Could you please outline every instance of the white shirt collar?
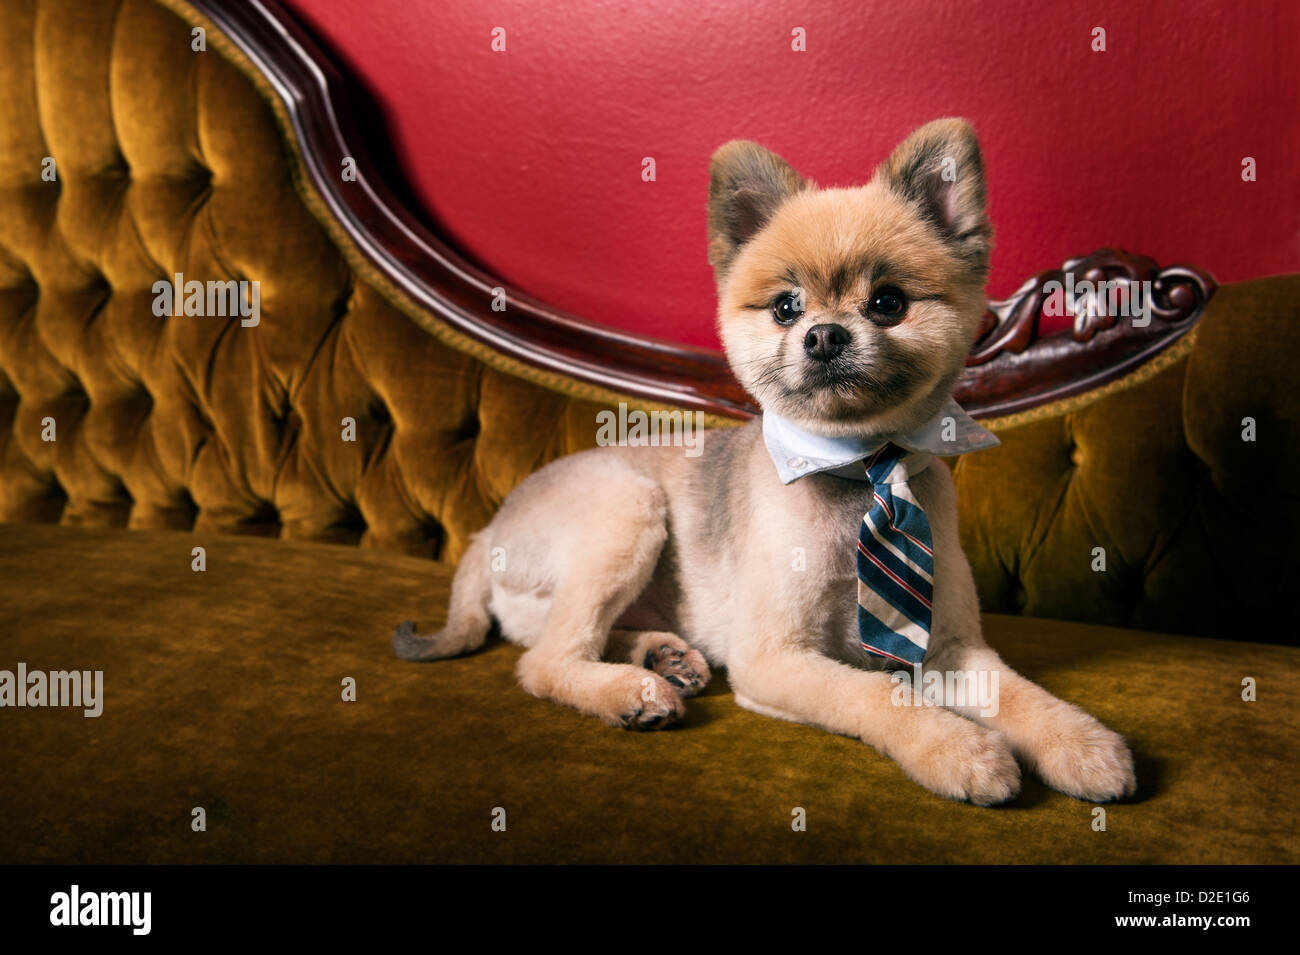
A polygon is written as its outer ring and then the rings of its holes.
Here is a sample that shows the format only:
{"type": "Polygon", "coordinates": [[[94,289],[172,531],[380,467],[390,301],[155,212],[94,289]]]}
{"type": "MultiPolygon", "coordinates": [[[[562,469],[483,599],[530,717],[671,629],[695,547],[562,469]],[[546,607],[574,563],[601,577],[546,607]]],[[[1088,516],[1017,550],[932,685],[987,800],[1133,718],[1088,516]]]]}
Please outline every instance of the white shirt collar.
{"type": "Polygon", "coordinates": [[[950,397],[937,415],[921,426],[905,434],[877,436],[872,438],[848,437],[829,437],[813,433],[770,411],[763,412],[763,431],[765,443],[784,485],[811,474],[832,471],[843,477],[866,481],[865,471],[859,467],[847,467],[865,459],[886,443],[892,443],[911,451],[946,456],[991,448],[1000,444],[999,439],[976,422],[950,397]]]}

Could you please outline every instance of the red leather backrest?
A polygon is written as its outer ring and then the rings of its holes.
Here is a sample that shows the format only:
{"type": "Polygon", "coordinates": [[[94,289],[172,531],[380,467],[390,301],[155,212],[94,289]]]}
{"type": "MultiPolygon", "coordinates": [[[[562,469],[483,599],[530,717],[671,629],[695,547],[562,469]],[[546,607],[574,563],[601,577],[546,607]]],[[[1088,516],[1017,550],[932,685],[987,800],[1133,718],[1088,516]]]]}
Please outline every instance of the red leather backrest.
{"type": "Polygon", "coordinates": [[[831,0],[813,5],[756,0],[659,0],[648,4],[593,0],[472,0],[415,4],[405,0],[288,0],[288,4],[367,85],[389,114],[396,156],[417,195],[466,250],[496,273],[551,304],[590,318],[691,343],[714,345],[712,281],[705,258],[705,197],[708,155],[726,139],[747,136],[772,147],[822,184],[856,184],[913,127],[944,114],[969,116],[982,135],[997,242],[990,293],[1001,298],[1034,273],[1108,243],[1140,251],[1162,263],[1191,261],[1227,281],[1300,268],[1300,205],[1292,169],[1300,148],[1300,86],[1294,79],[1300,44],[1300,5],[1286,2],[1225,5],[1215,0],[1167,0],[1137,7],[1125,0],[960,4],[944,0],[831,0]],[[1258,182],[1241,181],[1242,158],[1257,159],[1258,182]],[[643,158],[656,159],[656,181],[642,181],[643,158]],[[1093,28],[1106,30],[1106,52],[1093,52],[1093,28]],[[792,51],[793,29],[806,30],[806,52],[792,51]],[[495,27],[505,28],[506,52],[491,49],[495,27]]]}

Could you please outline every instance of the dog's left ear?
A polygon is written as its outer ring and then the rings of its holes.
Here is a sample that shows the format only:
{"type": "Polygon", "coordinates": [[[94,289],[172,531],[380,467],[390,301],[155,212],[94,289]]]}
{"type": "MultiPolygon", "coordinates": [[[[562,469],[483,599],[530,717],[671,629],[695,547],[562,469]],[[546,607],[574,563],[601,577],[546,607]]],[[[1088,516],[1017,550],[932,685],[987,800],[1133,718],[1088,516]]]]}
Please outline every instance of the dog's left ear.
{"type": "Polygon", "coordinates": [[[913,204],[921,215],[972,268],[988,272],[992,230],[986,218],[985,178],[977,138],[971,125],[964,119],[948,118],[933,121],[917,129],[900,144],[876,172],[876,179],[913,204]]]}

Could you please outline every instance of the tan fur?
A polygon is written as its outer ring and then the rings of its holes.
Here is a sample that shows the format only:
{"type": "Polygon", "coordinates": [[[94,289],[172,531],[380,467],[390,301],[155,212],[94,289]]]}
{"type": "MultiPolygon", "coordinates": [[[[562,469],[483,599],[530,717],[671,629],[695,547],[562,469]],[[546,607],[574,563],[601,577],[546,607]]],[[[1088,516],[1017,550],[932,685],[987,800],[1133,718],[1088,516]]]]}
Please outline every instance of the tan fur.
{"type": "MultiPolygon", "coordinates": [[[[863,188],[799,192],[782,205],[767,227],[737,255],[732,268],[736,278],[725,285],[719,312],[719,332],[739,380],[761,403],[805,426],[833,433],[851,433],[867,427],[879,432],[903,430],[934,415],[946,398],[952,370],[969,351],[985,301],[982,279],[975,279],[945,252],[942,241],[909,213],[907,205],[877,179],[863,188]],[[762,358],[779,348],[790,358],[800,342],[762,313],[743,306],[765,302],[785,286],[780,276],[792,270],[806,292],[806,322],[852,319],[871,288],[903,282],[927,299],[915,301],[908,321],[884,333],[927,373],[927,379],[911,397],[928,396],[930,400],[882,408],[815,395],[796,404],[783,401],[755,382],[762,358]],[[857,264],[852,284],[833,295],[830,285],[837,272],[857,264]]],[[[863,334],[874,333],[859,320],[863,334]]]]}
{"type": "MultiPolygon", "coordinates": [[[[1131,756],[1119,735],[1011,671],[983,641],[975,583],[958,541],[955,491],[948,468],[935,464],[913,477],[910,488],[929,516],[935,552],[934,613],[926,669],[997,671],[1001,708],[988,716],[975,707],[927,707],[917,691],[899,692],[883,659],[863,652],[857,634],[855,534],[869,503],[870,485],[821,473],[782,486],[755,423],[709,433],[698,458],[672,447],[600,448],[553,462],[521,484],[474,543],[457,575],[446,629],[429,637],[400,630],[396,646],[402,657],[428,659],[478,647],[493,616],[504,635],[528,648],[517,668],[524,689],[631,729],[662,729],[684,714],[684,699],[707,684],[710,664],[726,666],[740,706],[856,737],[896,760],[910,777],[938,794],[987,806],[1014,797],[1020,786],[1019,758],[1052,786],[1083,799],[1104,800],[1131,794],[1136,787],[1131,756]],[[806,568],[791,570],[794,550],[806,554],[806,568]]],[[[711,178],[709,255],[718,280],[720,333],[734,372],[762,405],[822,434],[887,435],[933,418],[951,391],[982,315],[991,234],[984,216],[983,174],[974,133],[962,120],[939,120],[913,133],[862,188],[816,190],[779,158],[752,143],[730,142],[715,154],[711,178]],[[819,323],[839,324],[849,339],[832,383],[810,384],[807,330],[819,323]],[[892,285],[907,294],[907,315],[891,326],[869,307],[875,293],[892,285]],[[771,301],[794,286],[803,290],[806,311],[789,326],[774,322],[771,301]],[[955,160],[956,179],[939,176],[946,160],[955,160]]]]}

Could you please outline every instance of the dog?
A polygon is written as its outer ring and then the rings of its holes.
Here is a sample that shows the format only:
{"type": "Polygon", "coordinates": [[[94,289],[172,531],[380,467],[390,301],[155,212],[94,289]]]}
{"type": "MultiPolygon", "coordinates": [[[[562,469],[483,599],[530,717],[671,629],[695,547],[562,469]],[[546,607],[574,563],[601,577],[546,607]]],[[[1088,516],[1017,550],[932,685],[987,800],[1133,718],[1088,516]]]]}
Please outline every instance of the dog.
{"type": "Polygon", "coordinates": [[[931,455],[961,453],[996,443],[950,397],[983,316],[991,245],[982,161],[975,132],[965,120],[942,118],[907,136],[862,188],[818,188],[775,154],[750,141],[727,142],[711,159],[708,213],[709,255],[718,291],[718,327],[731,369],[764,413],[743,426],[710,430],[698,458],[671,447],[600,447],[551,462],[510,493],[488,527],[474,536],[455,575],[446,626],[432,635],[418,635],[409,620],[393,636],[397,656],[417,661],[449,657],[480,648],[495,618],[504,637],[526,647],[516,673],[524,690],[632,730],[664,729],[684,714],[684,701],[707,686],[711,666],[725,668],[740,707],[860,739],[896,761],[910,778],[938,795],[981,805],[1001,804],[1019,793],[1022,763],[1049,786],[1088,802],[1122,798],[1137,789],[1132,757],[1123,739],[1096,719],[1010,670],[983,640],[975,582],[959,544],[955,487],[949,469],[931,455]],[[909,680],[921,659],[926,671],[982,675],[997,691],[996,707],[931,692],[909,680]],[[869,470],[885,448],[898,457],[888,498],[869,470]],[[892,597],[871,580],[900,588],[892,597]],[[906,523],[920,513],[929,529],[906,523]]]}

